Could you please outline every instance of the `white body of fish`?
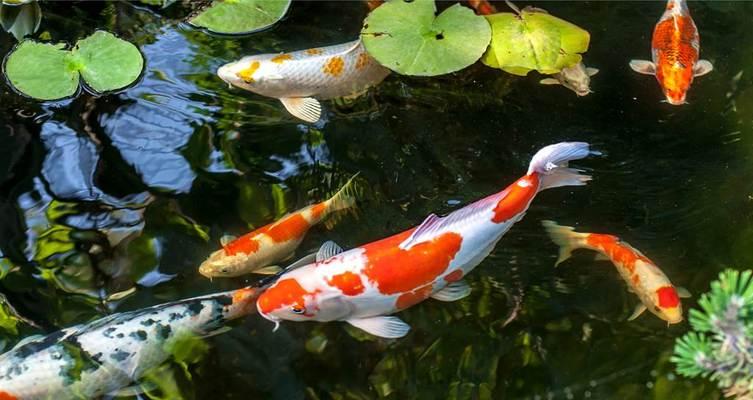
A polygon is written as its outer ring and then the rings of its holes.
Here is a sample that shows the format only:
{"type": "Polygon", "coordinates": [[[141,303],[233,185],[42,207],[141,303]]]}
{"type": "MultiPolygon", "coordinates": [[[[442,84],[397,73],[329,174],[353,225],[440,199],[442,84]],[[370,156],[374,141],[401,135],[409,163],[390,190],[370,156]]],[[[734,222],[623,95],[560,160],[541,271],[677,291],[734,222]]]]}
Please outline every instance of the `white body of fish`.
{"type": "Polygon", "coordinates": [[[391,72],[382,66],[367,53],[361,41],[358,40],[342,44],[278,54],[264,54],[244,57],[240,60],[224,65],[218,69],[217,73],[219,77],[229,84],[265,96],[280,99],[291,114],[306,121],[315,122],[320,118],[321,106],[316,99],[323,100],[357,95],[378,84],[391,72]]]}

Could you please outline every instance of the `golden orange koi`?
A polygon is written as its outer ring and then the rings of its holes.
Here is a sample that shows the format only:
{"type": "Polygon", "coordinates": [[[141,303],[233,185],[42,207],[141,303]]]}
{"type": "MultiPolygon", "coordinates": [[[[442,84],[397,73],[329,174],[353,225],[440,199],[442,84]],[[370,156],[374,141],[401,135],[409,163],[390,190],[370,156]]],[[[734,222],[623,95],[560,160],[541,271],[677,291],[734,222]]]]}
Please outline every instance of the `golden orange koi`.
{"type": "Polygon", "coordinates": [[[276,222],[264,226],[242,236],[229,241],[222,241],[223,248],[214,252],[199,266],[199,273],[209,278],[218,277],[234,277],[253,272],[262,273],[275,273],[280,271],[279,267],[263,268],[292,256],[295,250],[300,244],[310,228],[336,212],[348,209],[355,205],[355,199],[353,183],[355,175],[334,195],[328,200],[308,206],[302,209],[286,215],[276,222]]]}
{"type": "Polygon", "coordinates": [[[578,233],[571,227],[558,225],[552,221],[542,221],[542,224],[552,239],[561,248],[556,265],[569,258],[574,250],[581,248],[593,250],[611,261],[627,284],[630,291],[636,294],[641,301],[636,308],[629,320],[635,319],[647,309],[654,314],[669,324],[678,323],[683,320],[682,306],[679,299],[691,296],[685,289],[673,286],[665,274],[649,259],[639,251],[627,243],[612,235],[591,233],[578,233]]]}

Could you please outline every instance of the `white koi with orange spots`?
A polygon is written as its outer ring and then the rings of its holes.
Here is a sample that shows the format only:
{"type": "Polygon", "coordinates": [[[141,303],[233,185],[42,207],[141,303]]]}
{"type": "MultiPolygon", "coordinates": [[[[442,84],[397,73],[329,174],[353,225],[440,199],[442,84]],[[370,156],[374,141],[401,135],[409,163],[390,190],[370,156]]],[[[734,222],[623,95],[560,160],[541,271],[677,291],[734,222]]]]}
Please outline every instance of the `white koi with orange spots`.
{"type": "Polygon", "coordinates": [[[307,122],[317,122],[321,114],[321,105],[317,99],[323,100],[357,95],[378,84],[391,72],[368,55],[361,41],[358,40],[342,44],[278,54],[264,54],[245,57],[238,61],[223,65],[217,72],[218,76],[229,84],[261,95],[279,99],[291,114],[307,122]]]}
{"type": "MultiPolygon", "coordinates": [[[[334,213],[353,207],[355,203],[353,187],[354,176],[334,195],[328,200],[308,206],[285,216],[273,223],[266,225],[227,243],[223,243],[223,248],[214,252],[199,267],[199,273],[209,278],[218,277],[234,277],[257,271],[263,268],[290,257],[303,240],[309,229],[334,213]]],[[[278,267],[270,272],[280,272],[278,267]]]]}
{"type": "Polygon", "coordinates": [[[317,256],[317,261],[286,273],[258,298],[257,307],[263,317],[278,324],[281,320],[304,321],[345,321],[373,335],[389,338],[403,337],[408,332],[409,326],[396,317],[389,315],[412,306],[430,297],[443,301],[455,301],[470,294],[470,288],[462,279],[485,258],[513,224],[520,220],[538,192],[553,187],[585,184],[591,178],[567,167],[568,161],[587,157],[591,152],[587,143],[571,142],[546,146],[533,157],[527,174],[503,190],[442,217],[431,214],[420,226],[381,240],[343,252],[331,251],[333,246],[326,247],[317,256]]]}
{"type": "Polygon", "coordinates": [[[543,221],[542,223],[552,239],[560,248],[560,252],[557,265],[571,256],[572,251],[581,248],[593,250],[608,258],[615,266],[631,291],[637,295],[641,302],[636,308],[629,320],[635,319],[647,309],[654,314],[669,324],[678,323],[683,320],[683,315],[680,297],[690,297],[686,289],[674,287],[667,276],[648,258],[639,251],[613,235],[575,232],[572,227],[558,225],[552,221],[543,221]]]}

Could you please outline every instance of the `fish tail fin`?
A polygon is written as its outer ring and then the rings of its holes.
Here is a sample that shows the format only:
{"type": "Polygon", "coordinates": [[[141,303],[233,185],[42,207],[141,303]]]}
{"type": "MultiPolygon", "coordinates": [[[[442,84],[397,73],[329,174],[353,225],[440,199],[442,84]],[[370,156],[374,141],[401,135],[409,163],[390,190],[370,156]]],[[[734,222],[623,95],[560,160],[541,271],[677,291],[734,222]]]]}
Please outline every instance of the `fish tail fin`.
{"type": "Polygon", "coordinates": [[[569,161],[585,158],[590,155],[600,153],[590,150],[590,144],[583,142],[562,142],[544,147],[535,154],[529,165],[528,174],[536,173],[540,175],[540,190],[563,186],[576,186],[585,185],[587,181],[592,180],[590,175],[582,174],[582,170],[567,167],[569,161]]]}
{"type": "Polygon", "coordinates": [[[584,247],[583,243],[587,234],[575,232],[573,227],[567,226],[562,226],[551,220],[542,220],[542,225],[545,229],[554,243],[559,246],[559,255],[555,265],[555,267],[569,258],[574,250],[584,247]]]}
{"type": "Polygon", "coordinates": [[[329,229],[333,227],[342,217],[346,213],[341,213],[338,211],[349,211],[355,214],[355,207],[358,194],[358,189],[355,183],[355,178],[361,173],[356,173],[332,196],[326,201],[327,209],[327,214],[332,216],[325,221],[325,226],[329,229]]]}

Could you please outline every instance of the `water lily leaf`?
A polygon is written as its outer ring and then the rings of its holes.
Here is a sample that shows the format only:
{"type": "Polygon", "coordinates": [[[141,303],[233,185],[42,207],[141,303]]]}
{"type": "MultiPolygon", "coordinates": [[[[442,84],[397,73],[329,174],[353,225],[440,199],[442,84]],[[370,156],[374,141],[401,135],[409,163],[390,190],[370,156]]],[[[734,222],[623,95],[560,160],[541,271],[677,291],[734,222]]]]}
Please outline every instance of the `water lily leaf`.
{"type": "Polygon", "coordinates": [[[6,59],[4,71],[13,86],[19,91],[31,97],[43,100],[52,100],[72,96],[77,90],[79,83],[79,73],[70,67],[70,53],[64,49],[65,44],[46,44],[29,41],[23,41],[16,48],[6,59]]]}
{"type": "Polygon", "coordinates": [[[121,39],[106,31],[98,31],[88,37],[78,41],[72,53],[77,62],[81,63],[80,73],[89,87],[98,92],[104,92],[119,89],[129,85],[135,81],[141,73],[144,63],[142,55],[136,46],[131,43],[121,39]]]}
{"type": "Polygon", "coordinates": [[[0,3],[0,26],[7,32],[11,33],[16,39],[20,41],[26,36],[32,34],[37,31],[40,25],[42,17],[41,8],[37,2],[17,5],[4,5],[0,3]]]}
{"type": "Polygon", "coordinates": [[[226,34],[247,34],[268,28],[280,20],[286,13],[292,0],[225,0],[223,1],[213,1],[212,5],[208,8],[189,20],[192,25],[204,28],[212,32],[226,34]]]}
{"type": "Polygon", "coordinates": [[[578,26],[540,11],[523,10],[519,15],[508,13],[500,13],[486,16],[492,28],[492,40],[488,50],[482,59],[483,63],[491,67],[499,68],[512,74],[524,76],[533,69],[545,74],[553,74],[558,72],[563,68],[571,66],[580,62],[582,57],[579,53],[587,51],[590,39],[589,33],[578,26]]]}
{"type": "Polygon", "coordinates": [[[372,11],[365,21],[361,34],[366,50],[381,64],[399,73],[408,75],[429,76],[439,75],[457,71],[474,63],[482,56],[491,39],[491,28],[483,17],[475,15],[471,9],[456,4],[435,17],[436,7],[433,0],[415,0],[411,2],[393,0],[372,11]]]}

